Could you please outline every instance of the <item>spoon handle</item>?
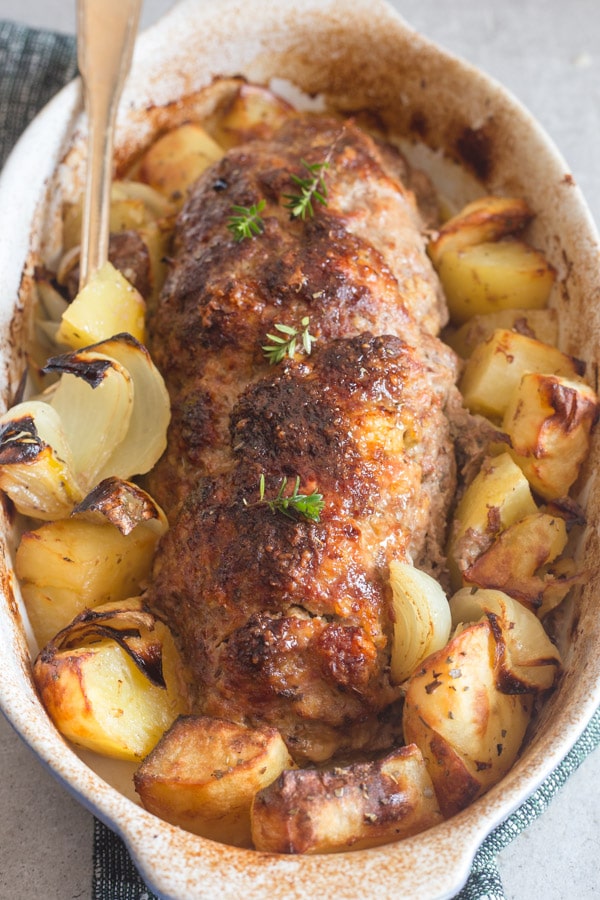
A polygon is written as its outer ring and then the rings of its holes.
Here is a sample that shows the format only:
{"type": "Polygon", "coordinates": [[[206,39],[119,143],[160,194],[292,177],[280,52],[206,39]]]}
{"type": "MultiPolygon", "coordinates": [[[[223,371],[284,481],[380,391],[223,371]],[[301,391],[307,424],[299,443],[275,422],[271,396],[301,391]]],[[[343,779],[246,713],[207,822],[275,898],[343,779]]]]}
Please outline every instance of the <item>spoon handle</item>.
{"type": "Polygon", "coordinates": [[[118,104],[130,66],[142,0],[77,0],[77,34],[78,62],[84,90],[84,101],[88,119],[88,152],[82,226],[80,268],[80,288],[86,283],[92,273],[102,266],[108,257],[110,194],[113,164],[113,134],[118,104]]]}

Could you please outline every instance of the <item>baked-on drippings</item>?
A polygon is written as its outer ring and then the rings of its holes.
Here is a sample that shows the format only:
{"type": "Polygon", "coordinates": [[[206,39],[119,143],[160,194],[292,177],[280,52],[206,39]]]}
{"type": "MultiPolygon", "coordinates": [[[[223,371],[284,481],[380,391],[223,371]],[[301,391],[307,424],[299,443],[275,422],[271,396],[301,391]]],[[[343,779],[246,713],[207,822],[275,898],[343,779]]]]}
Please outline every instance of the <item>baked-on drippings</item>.
{"type": "Polygon", "coordinates": [[[396,177],[407,170],[399,154],[379,146],[351,123],[320,117],[290,119],[273,138],[233,149],[198,181],[178,221],[174,262],[151,326],[153,354],[166,379],[173,407],[168,450],[153,474],[151,488],[173,522],[159,549],[148,600],[168,622],[177,637],[190,670],[196,711],[246,723],[266,722],[279,728],[295,758],[321,760],[339,751],[385,746],[391,739],[387,711],[400,695],[389,675],[392,618],[388,566],[391,559],[409,560],[428,571],[439,571],[447,508],[455,488],[454,456],[445,409],[454,392],[455,359],[434,335],[444,320],[438,287],[424,248],[420,218],[413,195],[396,177]],[[302,171],[300,161],[320,162],[328,153],[327,204],[306,220],[291,218],[282,198],[291,190],[290,174],[302,171]],[[307,315],[316,340],[312,352],[269,367],[261,348],[276,322],[296,326],[307,315]],[[258,496],[263,475],[266,496],[273,497],[286,477],[291,488],[298,476],[304,493],[319,490],[325,503],[319,522],[271,511],[258,496]],[[237,243],[227,227],[232,205],[249,207],[265,198],[262,234],[237,243]]]}

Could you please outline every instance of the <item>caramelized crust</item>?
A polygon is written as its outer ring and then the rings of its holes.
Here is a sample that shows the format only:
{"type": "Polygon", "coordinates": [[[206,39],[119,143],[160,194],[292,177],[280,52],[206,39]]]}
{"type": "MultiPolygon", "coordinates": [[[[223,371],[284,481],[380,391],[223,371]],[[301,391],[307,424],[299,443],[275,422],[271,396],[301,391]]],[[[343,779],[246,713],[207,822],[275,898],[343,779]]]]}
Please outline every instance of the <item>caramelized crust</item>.
{"type": "Polygon", "coordinates": [[[419,214],[412,194],[393,175],[405,170],[403,161],[392,149],[382,153],[372,139],[351,124],[329,119],[303,117],[289,121],[271,141],[252,143],[232,150],[197,183],[181,216],[176,233],[176,256],[160,305],[149,329],[153,356],[166,378],[173,409],[168,452],[151,480],[153,493],[169,514],[202,475],[223,473],[232,463],[227,440],[230,411],[243,386],[268,370],[261,347],[278,321],[297,327],[303,316],[310,315],[310,329],[320,343],[369,331],[375,334],[397,334],[417,345],[444,322],[439,288],[424,248],[419,214]],[[289,175],[306,175],[300,161],[322,162],[331,153],[326,176],[328,206],[318,205],[314,218],[293,219],[285,207],[285,195],[298,190],[289,175]],[[236,243],[227,227],[234,204],[249,207],[265,199],[263,235],[236,243]],[[422,339],[420,324],[427,330],[422,339]]]}
{"type": "Polygon", "coordinates": [[[408,560],[439,575],[447,508],[455,486],[454,457],[445,408],[455,395],[455,356],[432,335],[444,320],[438,289],[424,249],[419,214],[412,194],[396,179],[405,165],[392,149],[381,153],[375,142],[350,123],[316,117],[292,119],[270,140],[233,149],[197,183],[179,220],[175,261],[152,325],[153,354],[165,376],[174,408],[168,450],[153,475],[152,490],[169,514],[173,525],[160,546],[148,600],[175,630],[191,672],[195,711],[244,723],[268,723],[278,727],[296,759],[323,760],[338,752],[386,746],[399,737],[395,703],[400,693],[389,677],[392,612],[387,566],[392,558],[408,560]],[[289,173],[303,174],[299,161],[320,162],[329,154],[328,203],[307,220],[291,219],[284,198],[295,189],[289,173]],[[297,326],[306,314],[316,341],[312,352],[269,368],[261,348],[276,322],[297,326]],[[301,493],[321,492],[325,505],[319,522],[271,511],[258,495],[261,475],[265,480],[265,499],[275,497],[285,477],[287,494],[299,477],[301,493]],[[263,235],[236,243],[227,226],[232,204],[250,206],[265,198],[263,235]]]}
{"type": "Polygon", "coordinates": [[[234,463],[227,473],[200,483],[164,540],[155,569],[152,591],[154,602],[177,631],[194,676],[195,703],[201,712],[243,722],[266,722],[278,726],[296,757],[327,758],[335,749],[362,746],[364,733],[354,735],[351,724],[371,718],[374,729],[378,714],[399,695],[389,679],[389,639],[392,621],[387,569],[390,559],[411,559],[429,569],[428,541],[442,538],[432,510],[440,495],[446,499],[454,486],[454,469],[443,408],[452,370],[431,372],[409,346],[394,336],[374,337],[368,334],[331,342],[302,362],[290,362],[247,387],[232,411],[230,445],[234,463]],[[264,472],[266,498],[275,496],[284,476],[292,482],[299,476],[304,494],[319,489],[326,503],[319,523],[274,512],[259,501],[258,483],[264,472]]]}

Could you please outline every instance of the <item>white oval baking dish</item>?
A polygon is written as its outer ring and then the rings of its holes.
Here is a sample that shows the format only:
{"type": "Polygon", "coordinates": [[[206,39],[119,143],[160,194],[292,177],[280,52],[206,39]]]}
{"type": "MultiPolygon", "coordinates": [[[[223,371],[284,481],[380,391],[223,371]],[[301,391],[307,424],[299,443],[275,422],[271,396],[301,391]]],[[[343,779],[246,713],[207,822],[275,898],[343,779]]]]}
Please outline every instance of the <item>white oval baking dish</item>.
{"type": "MultiPolygon", "coordinates": [[[[225,0],[211,5],[183,0],[162,21],[140,37],[119,117],[116,153],[121,160],[145,144],[166,121],[182,120],[193,106],[193,94],[215,75],[243,74],[253,81],[294,86],[344,112],[374,111],[393,132],[404,135],[403,146],[409,156],[424,163],[443,192],[456,204],[471,198],[477,190],[522,195],[537,212],[532,240],[544,249],[559,273],[560,287],[554,299],[560,311],[562,347],[586,360],[595,378],[600,337],[600,273],[597,235],[584,201],[557,150],[529,114],[496,83],[419,36],[380,0],[307,0],[303,3],[263,0],[248,4],[225,0]]],[[[137,805],[129,781],[132,767],[76,753],[55,731],[39,702],[29,674],[32,644],[11,565],[15,524],[3,512],[2,527],[0,622],[4,660],[0,705],[19,733],[71,792],[124,839],[148,884],[161,896],[183,900],[200,897],[301,898],[318,894],[340,898],[410,896],[432,899],[452,896],[466,879],[474,853],[485,836],[538,786],[571,748],[600,702],[600,622],[594,611],[597,577],[592,575],[574,604],[564,678],[547,706],[521,759],[499,785],[453,820],[397,845],[333,856],[279,857],[230,848],[191,835],[156,819],[137,805]]],[[[61,200],[77,193],[81,185],[84,126],[78,82],[66,87],[33,122],[10,157],[0,180],[0,207],[11,226],[0,235],[0,327],[4,400],[11,396],[19,377],[31,290],[31,267],[41,254],[50,257],[58,245],[57,220],[61,200]]],[[[588,527],[580,548],[583,564],[599,555],[600,495],[596,475],[599,448],[597,438],[581,484],[587,500],[588,527]]]]}

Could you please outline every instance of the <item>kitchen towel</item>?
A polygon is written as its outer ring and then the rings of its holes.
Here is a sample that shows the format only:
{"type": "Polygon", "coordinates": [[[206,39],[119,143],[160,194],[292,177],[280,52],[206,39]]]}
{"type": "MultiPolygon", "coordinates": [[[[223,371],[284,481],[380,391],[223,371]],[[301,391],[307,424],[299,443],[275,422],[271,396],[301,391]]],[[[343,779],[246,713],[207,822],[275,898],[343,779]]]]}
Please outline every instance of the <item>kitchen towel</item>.
{"type": "MultiPolygon", "coordinates": [[[[0,21],[0,167],[19,135],[38,111],[77,71],[75,42],[71,36],[33,29],[8,21],[0,21]]],[[[506,900],[496,863],[497,854],[545,810],[554,795],[591,751],[600,744],[600,710],[598,710],[583,734],[561,764],[557,768],[521,807],[487,837],[475,857],[469,879],[456,900],[506,900]]],[[[92,877],[92,900],[153,900],[156,896],[144,884],[122,840],[101,822],[96,819],[94,835],[94,863],[92,877]]]]}

